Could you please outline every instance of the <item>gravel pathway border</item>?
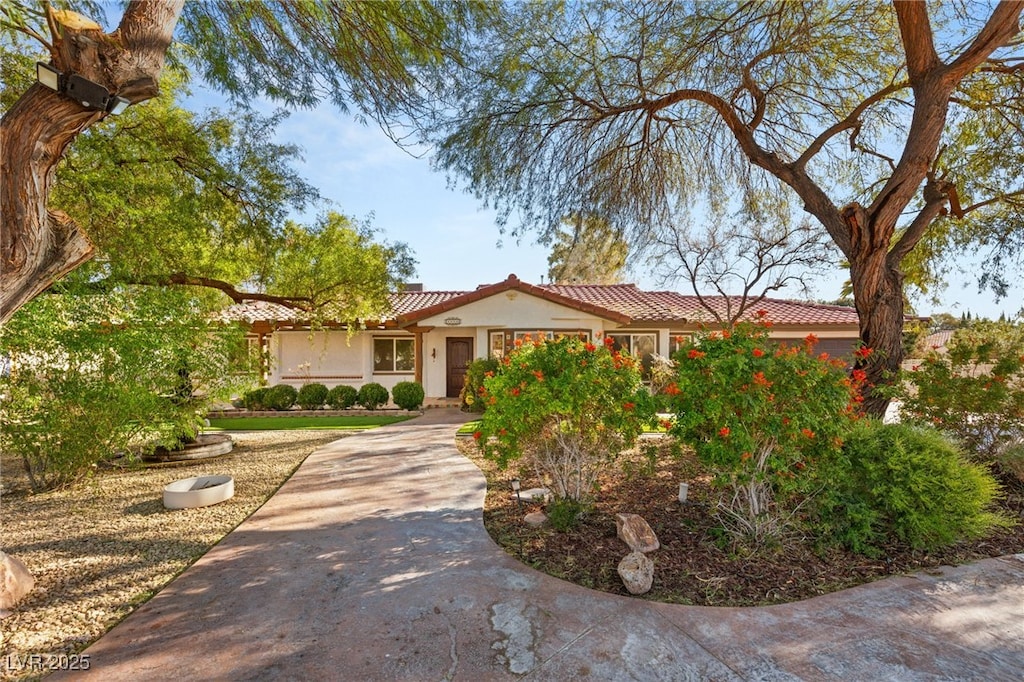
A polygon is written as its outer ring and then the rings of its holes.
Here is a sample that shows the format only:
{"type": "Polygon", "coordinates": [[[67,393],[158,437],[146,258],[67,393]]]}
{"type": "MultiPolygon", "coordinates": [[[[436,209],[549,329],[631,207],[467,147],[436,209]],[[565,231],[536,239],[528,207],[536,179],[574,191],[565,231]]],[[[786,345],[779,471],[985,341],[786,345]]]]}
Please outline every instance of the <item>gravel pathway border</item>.
{"type": "Polygon", "coordinates": [[[34,654],[44,658],[79,652],[160,590],[254,512],[292,475],[298,466],[317,449],[352,432],[332,431],[264,431],[232,433],[236,448],[222,457],[170,466],[104,470],[70,489],[34,495],[20,493],[18,461],[4,458],[1,549],[23,560],[36,579],[35,589],[0,624],[0,680],[38,679],[39,671],[7,664],[34,654]],[[235,496],[211,507],[177,510],[163,508],[162,487],[175,480],[209,474],[228,474],[235,478],[235,496]]]}

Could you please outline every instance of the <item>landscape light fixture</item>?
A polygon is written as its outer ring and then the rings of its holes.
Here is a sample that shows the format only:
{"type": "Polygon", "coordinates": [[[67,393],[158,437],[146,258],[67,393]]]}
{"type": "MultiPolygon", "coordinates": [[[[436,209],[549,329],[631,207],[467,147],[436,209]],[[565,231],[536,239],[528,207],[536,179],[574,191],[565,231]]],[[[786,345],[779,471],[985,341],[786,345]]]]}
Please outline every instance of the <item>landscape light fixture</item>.
{"type": "Polygon", "coordinates": [[[520,495],[521,483],[519,478],[515,478],[511,480],[511,489],[515,492],[517,500],[517,505],[521,510],[522,504],[520,495]]]}
{"type": "Polygon", "coordinates": [[[128,99],[112,94],[106,87],[76,74],[64,74],[50,65],[37,61],[37,81],[47,88],[73,99],[86,108],[102,111],[115,115],[121,114],[131,104],[128,99]]]}

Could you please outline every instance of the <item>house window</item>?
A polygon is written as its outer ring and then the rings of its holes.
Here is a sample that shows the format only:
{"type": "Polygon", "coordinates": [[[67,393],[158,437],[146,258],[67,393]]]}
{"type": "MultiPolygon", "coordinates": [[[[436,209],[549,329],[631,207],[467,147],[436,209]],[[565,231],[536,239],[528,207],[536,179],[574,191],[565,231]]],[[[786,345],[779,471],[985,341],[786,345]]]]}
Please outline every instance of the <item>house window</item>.
{"type": "Polygon", "coordinates": [[[649,371],[652,363],[653,357],[657,352],[657,335],[653,333],[635,333],[633,334],[608,334],[607,337],[613,340],[612,348],[619,351],[624,350],[628,352],[634,357],[641,360],[645,373],[649,371]]]}
{"type": "Polygon", "coordinates": [[[374,361],[373,366],[374,372],[413,372],[415,365],[415,339],[399,338],[374,338],[374,361]]]}
{"type": "Polygon", "coordinates": [[[673,357],[683,346],[691,341],[691,334],[680,332],[670,332],[669,337],[669,357],[673,357]]]}
{"type": "Polygon", "coordinates": [[[496,332],[490,332],[490,356],[494,358],[500,359],[504,356],[505,348],[505,333],[501,331],[496,332]]]}
{"type": "Polygon", "coordinates": [[[518,331],[514,332],[514,340],[524,340],[528,338],[534,340],[540,339],[542,337],[552,340],[556,337],[553,331],[539,331],[518,331]]]}

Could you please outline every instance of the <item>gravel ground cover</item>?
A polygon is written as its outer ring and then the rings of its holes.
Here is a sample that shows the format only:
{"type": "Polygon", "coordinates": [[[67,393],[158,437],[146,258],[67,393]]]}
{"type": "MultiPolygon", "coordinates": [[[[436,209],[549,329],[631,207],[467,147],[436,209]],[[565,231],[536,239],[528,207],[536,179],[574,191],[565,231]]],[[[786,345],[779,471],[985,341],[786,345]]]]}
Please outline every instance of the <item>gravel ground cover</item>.
{"type": "Polygon", "coordinates": [[[1,458],[2,484],[0,549],[23,560],[36,578],[35,588],[0,624],[0,679],[27,679],[38,676],[38,672],[5,664],[31,655],[56,656],[80,651],[167,584],[264,503],[314,450],[345,435],[336,431],[267,431],[233,434],[237,446],[226,456],[194,463],[130,468],[107,467],[97,471],[95,476],[67,490],[29,495],[19,459],[1,458]],[[209,474],[228,474],[235,478],[235,497],[220,504],[198,509],[168,510],[162,506],[162,487],[178,479],[209,474]]]}

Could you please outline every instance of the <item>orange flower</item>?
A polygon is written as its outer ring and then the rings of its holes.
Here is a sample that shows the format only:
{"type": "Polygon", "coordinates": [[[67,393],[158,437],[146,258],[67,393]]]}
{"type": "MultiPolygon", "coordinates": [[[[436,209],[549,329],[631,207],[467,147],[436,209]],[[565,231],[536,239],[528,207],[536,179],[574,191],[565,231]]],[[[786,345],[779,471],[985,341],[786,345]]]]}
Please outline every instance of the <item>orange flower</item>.
{"type": "Polygon", "coordinates": [[[484,373],[487,378],[491,378],[495,376],[494,372],[492,371],[488,371],[484,373]]]}
{"type": "Polygon", "coordinates": [[[477,440],[481,439],[483,435],[481,431],[476,431],[473,433],[473,437],[476,441],[477,440]]]}
{"type": "Polygon", "coordinates": [[[674,381],[665,387],[664,392],[665,394],[673,396],[678,395],[682,392],[674,381]]]}
{"type": "Polygon", "coordinates": [[[487,391],[486,387],[482,386],[481,385],[478,389],[478,395],[482,396],[486,395],[487,391]]]}
{"type": "Polygon", "coordinates": [[[814,345],[818,343],[819,339],[815,334],[811,333],[805,337],[805,343],[809,345],[814,345]]]}
{"type": "Polygon", "coordinates": [[[746,461],[750,459],[751,457],[751,453],[747,452],[745,452],[741,454],[741,461],[746,461]]]}
{"type": "Polygon", "coordinates": [[[772,382],[768,381],[765,376],[763,372],[759,371],[754,374],[753,377],[754,383],[757,385],[768,387],[772,385],[772,382]]]}
{"type": "Polygon", "coordinates": [[[756,316],[759,318],[763,318],[767,316],[768,315],[768,311],[764,309],[760,309],[756,311],[756,316]]]}
{"type": "Polygon", "coordinates": [[[612,337],[608,336],[610,337],[605,337],[604,342],[604,343],[607,347],[611,347],[615,344],[615,340],[612,337]]]}
{"type": "Polygon", "coordinates": [[[730,435],[730,431],[729,427],[723,427],[719,430],[718,435],[724,438],[728,437],[730,435]]]}
{"type": "Polygon", "coordinates": [[[665,419],[661,419],[659,423],[661,427],[667,430],[671,429],[673,425],[671,421],[665,419]]]}
{"type": "Polygon", "coordinates": [[[761,357],[764,355],[764,351],[762,349],[758,348],[754,348],[752,352],[753,356],[756,357],[761,357]]]}
{"type": "Polygon", "coordinates": [[[705,357],[706,353],[699,351],[696,349],[690,349],[688,356],[691,359],[696,359],[700,358],[705,357]]]}
{"type": "Polygon", "coordinates": [[[533,370],[533,372],[532,372],[539,382],[544,380],[544,376],[543,371],[539,370],[533,370]]]}
{"type": "Polygon", "coordinates": [[[627,411],[632,411],[635,407],[635,403],[631,402],[627,402],[623,403],[623,409],[627,411]]]}
{"type": "Polygon", "coordinates": [[[867,377],[866,372],[860,369],[854,369],[852,372],[852,377],[854,381],[861,382],[865,381],[867,377]]]}
{"type": "Polygon", "coordinates": [[[830,356],[827,352],[823,352],[817,357],[820,361],[824,362],[828,360],[830,356]]]}
{"type": "Polygon", "coordinates": [[[723,339],[727,339],[731,338],[731,332],[728,330],[724,330],[720,333],[722,333],[722,337],[723,339]]]}
{"type": "Polygon", "coordinates": [[[516,396],[520,395],[521,391],[518,387],[513,387],[510,392],[512,396],[516,396]]]}
{"type": "Polygon", "coordinates": [[[507,429],[503,428],[501,428],[498,434],[502,436],[507,435],[508,432],[507,429]]]}
{"type": "Polygon", "coordinates": [[[596,346],[592,343],[588,342],[585,345],[585,350],[590,351],[588,352],[593,352],[596,350],[596,346]]]}
{"type": "Polygon", "coordinates": [[[871,355],[872,349],[866,346],[862,346],[855,351],[854,355],[860,358],[866,358],[871,355]]]}
{"type": "Polygon", "coordinates": [[[804,436],[810,439],[812,439],[815,437],[815,433],[810,429],[806,428],[802,428],[801,431],[804,436]]]}

